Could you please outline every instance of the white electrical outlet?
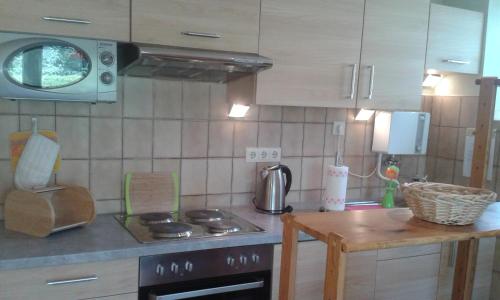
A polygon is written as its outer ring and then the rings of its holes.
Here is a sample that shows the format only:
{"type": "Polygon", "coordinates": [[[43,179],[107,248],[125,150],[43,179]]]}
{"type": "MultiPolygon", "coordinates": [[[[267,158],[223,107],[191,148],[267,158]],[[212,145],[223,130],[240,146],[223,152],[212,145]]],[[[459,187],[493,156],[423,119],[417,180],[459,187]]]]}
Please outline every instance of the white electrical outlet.
{"type": "Polygon", "coordinates": [[[281,148],[246,148],[246,161],[249,162],[279,162],[281,159],[281,148]]]}
{"type": "Polygon", "coordinates": [[[343,136],[345,135],[345,121],[334,121],[332,128],[332,135],[343,136]]]}

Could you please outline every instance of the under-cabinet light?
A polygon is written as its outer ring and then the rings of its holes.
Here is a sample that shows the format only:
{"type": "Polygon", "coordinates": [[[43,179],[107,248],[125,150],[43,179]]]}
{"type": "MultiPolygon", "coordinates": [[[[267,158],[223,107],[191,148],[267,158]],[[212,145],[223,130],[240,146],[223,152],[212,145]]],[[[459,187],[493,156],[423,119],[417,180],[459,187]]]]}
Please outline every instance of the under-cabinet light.
{"type": "Polygon", "coordinates": [[[239,104],[232,104],[232,106],[231,108],[228,116],[234,118],[240,118],[246,116],[247,113],[250,107],[251,106],[239,104]]]}
{"type": "Polygon", "coordinates": [[[363,109],[360,109],[355,118],[356,121],[366,121],[370,119],[375,112],[374,110],[365,109],[361,108],[363,109]]]}

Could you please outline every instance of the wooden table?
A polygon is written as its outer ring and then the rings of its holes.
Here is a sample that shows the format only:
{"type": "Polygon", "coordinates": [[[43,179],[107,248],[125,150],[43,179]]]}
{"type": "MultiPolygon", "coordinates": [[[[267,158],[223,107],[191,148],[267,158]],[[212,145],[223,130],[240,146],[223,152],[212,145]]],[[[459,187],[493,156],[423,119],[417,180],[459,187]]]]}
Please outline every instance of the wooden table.
{"type": "Polygon", "coordinates": [[[324,287],[324,299],[335,300],[343,299],[346,258],[346,253],[353,252],[455,241],[459,240],[452,295],[454,300],[467,300],[471,298],[479,237],[492,237],[500,235],[500,203],[491,204],[476,224],[465,226],[448,226],[431,223],[415,218],[408,208],[384,209],[359,211],[285,214],[281,217],[284,223],[283,246],[279,292],[279,299],[294,299],[298,231],[302,231],[327,244],[327,254],[326,273],[324,287]]]}

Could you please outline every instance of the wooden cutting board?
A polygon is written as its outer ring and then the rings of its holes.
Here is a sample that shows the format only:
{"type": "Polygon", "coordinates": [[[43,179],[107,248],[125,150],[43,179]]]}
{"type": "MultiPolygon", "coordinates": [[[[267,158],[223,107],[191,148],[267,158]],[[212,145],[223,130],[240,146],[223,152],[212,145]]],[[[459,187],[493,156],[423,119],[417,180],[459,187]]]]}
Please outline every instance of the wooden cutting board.
{"type": "Polygon", "coordinates": [[[154,212],[159,212],[178,211],[179,207],[179,181],[176,172],[168,173],[147,173],[133,172],[126,174],[125,180],[125,192],[126,212],[128,215],[154,212]]]}

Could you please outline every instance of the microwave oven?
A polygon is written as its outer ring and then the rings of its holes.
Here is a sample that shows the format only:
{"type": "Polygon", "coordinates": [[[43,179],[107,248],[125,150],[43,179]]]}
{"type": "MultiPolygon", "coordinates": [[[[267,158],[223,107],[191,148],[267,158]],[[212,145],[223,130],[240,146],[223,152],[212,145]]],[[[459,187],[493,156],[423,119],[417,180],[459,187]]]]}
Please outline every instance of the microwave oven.
{"type": "Polygon", "coordinates": [[[61,101],[100,102],[115,102],[117,95],[117,47],[116,42],[107,41],[14,33],[0,32],[0,98],[61,101]]]}

